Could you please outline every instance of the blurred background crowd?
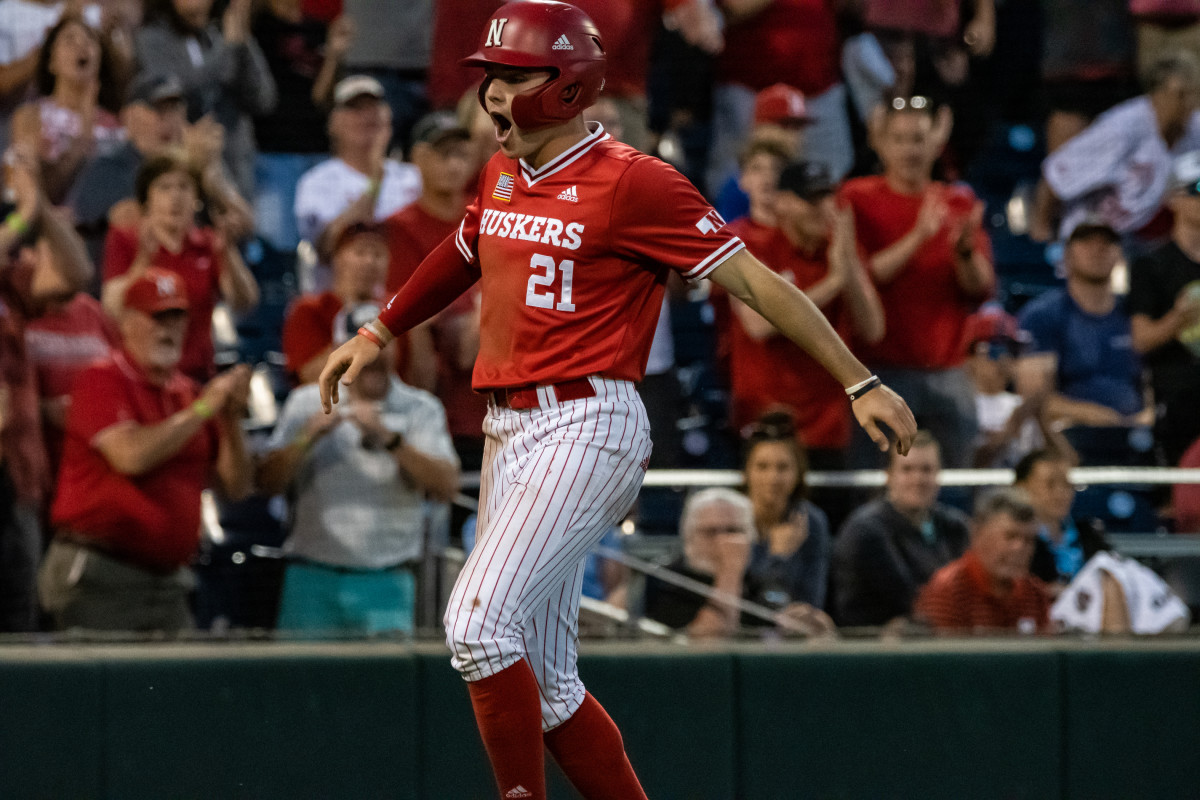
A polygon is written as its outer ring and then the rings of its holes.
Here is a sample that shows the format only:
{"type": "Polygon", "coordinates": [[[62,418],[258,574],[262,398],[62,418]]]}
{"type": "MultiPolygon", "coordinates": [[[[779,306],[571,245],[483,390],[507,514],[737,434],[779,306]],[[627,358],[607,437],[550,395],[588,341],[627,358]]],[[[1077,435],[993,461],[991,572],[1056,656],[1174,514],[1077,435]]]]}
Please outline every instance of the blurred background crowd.
{"type": "MultiPolygon", "coordinates": [[[[1073,466],[1200,466],[1200,0],[576,0],[598,25],[610,57],[604,94],[587,113],[617,139],[669,161],[701,188],[756,256],[808,293],[859,356],[910,403],[924,432],[910,457],[888,462],[856,428],[842,388],[753,311],[707,284],[670,286],[641,390],[653,420],[653,467],[742,469],[742,490],[649,488],[605,544],[670,562],[671,574],[642,576],[613,558],[593,558],[584,593],[691,635],[730,635],[747,628],[829,635],[842,628],[1048,631],[1072,628],[1157,632],[1187,625],[1186,592],[1113,552],[1107,534],[1200,531],[1196,489],[1071,485],[1073,466]],[[938,484],[942,467],[1014,467],[1017,486],[981,495],[938,484]],[[807,486],[808,471],[887,470],[883,495],[807,486]],[[669,577],[681,575],[724,594],[699,596],[669,577]]],[[[461,58],[471,52],[496,0],[0,0],[0,148],[4,153],[0,283],[0,630],[219,631],[237,628],[344,634],[408,633],[435,624],[444,550],[474,543],[471,487],[482,462],[484,398],[469,389],[479,338],[479,296],[473,292],[396,342],[327,417],[313,385],[329,351],[356,331],[459,223],[496,142],[461,58]]]]}

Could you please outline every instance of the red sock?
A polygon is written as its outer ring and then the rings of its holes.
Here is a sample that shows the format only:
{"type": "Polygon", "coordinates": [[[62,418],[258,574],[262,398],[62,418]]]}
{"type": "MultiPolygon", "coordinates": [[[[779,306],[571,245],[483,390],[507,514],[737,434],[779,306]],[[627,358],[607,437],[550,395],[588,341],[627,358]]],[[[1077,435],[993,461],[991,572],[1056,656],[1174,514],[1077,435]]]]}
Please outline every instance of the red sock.
{"type": "Polygon", "coordinates": [[[546,800],[546,791],[539,688],[533,672],[523,659],[509,667],[485,678],[468,683],[474,714],[498,784],[501,798],[505,800],[546,800]]]}
{"type": "Polygon", "coordinates": [[[545,744],[570,781],[586,800],[646,800],[646,796],[624,751],[622,738],[618,728],[595,698],[588,693],[578,711],[563,724],[544,734],[545,744]]]}

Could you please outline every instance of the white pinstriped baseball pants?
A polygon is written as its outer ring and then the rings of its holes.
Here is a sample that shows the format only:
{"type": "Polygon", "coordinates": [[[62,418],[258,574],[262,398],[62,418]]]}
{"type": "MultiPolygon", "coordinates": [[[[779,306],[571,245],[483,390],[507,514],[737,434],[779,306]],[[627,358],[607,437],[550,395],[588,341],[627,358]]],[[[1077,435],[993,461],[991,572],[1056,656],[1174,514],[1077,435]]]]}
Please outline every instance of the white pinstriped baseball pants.
{"type": "Polygon", "coordinates": [[[651,448],[647,411],[631,382],[591,377],[597,396],[555,404],[552,389],[538,388],[541,408],[520,411],[492,406],[484,422],[485,446],[477,527],[480,535],[456,582],[444,618],[453,665],[468,682],[485,678],[525,657],[540,686],[544,730],[552,729],[572,716],[585,697],[577,669],[578,620],[584,561],[588,552],[631,507],[640,488],[651,448]]]}

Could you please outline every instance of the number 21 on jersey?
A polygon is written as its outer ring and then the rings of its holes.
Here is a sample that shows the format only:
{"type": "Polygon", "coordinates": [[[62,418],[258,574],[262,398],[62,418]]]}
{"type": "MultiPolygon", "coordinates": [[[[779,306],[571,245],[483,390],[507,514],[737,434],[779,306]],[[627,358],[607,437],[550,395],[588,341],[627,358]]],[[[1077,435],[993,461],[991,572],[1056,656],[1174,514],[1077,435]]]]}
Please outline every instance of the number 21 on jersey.
{"type": "Polygon", "coordinates": [[[568,259],[557,263],[549,256],[535,253],[531,259],[530,266],[534,271],[527,284],[526,304],[531,307],[569,312],[573,312],[576,308],[572,301],[572,293],[574,262],[568,259]],[[556,297],[554,288],[561,272],[561,279],[556,297]]]}

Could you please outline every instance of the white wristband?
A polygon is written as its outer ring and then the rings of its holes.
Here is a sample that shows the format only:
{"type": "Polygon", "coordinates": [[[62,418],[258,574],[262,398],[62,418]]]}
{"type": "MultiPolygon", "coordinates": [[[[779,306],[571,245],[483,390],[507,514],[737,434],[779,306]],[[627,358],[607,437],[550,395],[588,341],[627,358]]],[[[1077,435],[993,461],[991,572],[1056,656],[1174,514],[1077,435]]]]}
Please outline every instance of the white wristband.
{"type": "Polygon", "coordinates": [[[877,376],[871,375],[870,377],[852,386],[845,389],[846,396],[850,396],[855,394],[873,381],[877,380],[877,376]]]}
{"type": "Polygon", "coordinates": [[[382,343],[384,347],[396,338],[380,320],[377,318],[362,325],[376,335],[382,343]]]}

